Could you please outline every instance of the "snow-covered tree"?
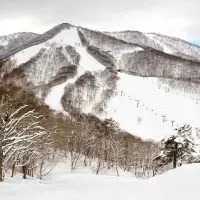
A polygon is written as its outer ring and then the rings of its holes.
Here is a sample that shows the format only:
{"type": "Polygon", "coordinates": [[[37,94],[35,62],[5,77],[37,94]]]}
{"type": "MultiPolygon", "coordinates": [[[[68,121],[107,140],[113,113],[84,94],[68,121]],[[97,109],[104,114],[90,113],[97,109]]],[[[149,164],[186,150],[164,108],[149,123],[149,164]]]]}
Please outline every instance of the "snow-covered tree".
{"type": "Polygon", "coordinates": [[[27,106],[22,106],[16,109],[11,112],[5,112],[8,105],[1,104],[0,114],[1,112],[0,121],[0,181],[3,181],[5,168],[12,163],[15,165],[16,161],[20,161],[20,165],[21,165],[23,170],[24,178],[26,177],[27,166],[31,161],[38,153],[37,149],[37,145],[38,141],[42,140],[43,136],[45,138],[47,133],[41,124],[42,116],[38,115],[35,111],[31,110],[27,110],[27,106]]]}
{"type": "Polygon", "coordinates": [[[177,163],[179,160],[183,160],[187,161],[187,159],[191,158],[192,154],[195,153],[195,147],[196,147],[194,139],[192,135],[192,127],[189,125],[185,125],[181,127],[174,130],[175,132],[174,134],[169,137],[162,140],[160,146],[161,153],[153,160],[157,163],[158,168],[168,164],[173,163],[173,168],[175,168],[177,167],[177,163]]]}

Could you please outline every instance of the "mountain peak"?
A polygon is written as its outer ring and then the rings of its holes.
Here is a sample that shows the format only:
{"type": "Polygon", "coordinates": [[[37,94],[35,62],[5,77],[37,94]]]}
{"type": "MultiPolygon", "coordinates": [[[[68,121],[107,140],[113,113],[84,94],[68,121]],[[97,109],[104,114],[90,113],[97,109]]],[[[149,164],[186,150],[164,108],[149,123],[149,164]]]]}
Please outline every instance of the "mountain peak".
{"type": "MultiPolygon", "coordinates": [[[[69,29],[73,27],[75,27],[75,26],[69,23],[62,23],[58,25],[49,30],[50,31],[56,29],[58,30],[69,29]]],[[[47,32],[48,32],[48,31],[47,30],[47,32]]]]}

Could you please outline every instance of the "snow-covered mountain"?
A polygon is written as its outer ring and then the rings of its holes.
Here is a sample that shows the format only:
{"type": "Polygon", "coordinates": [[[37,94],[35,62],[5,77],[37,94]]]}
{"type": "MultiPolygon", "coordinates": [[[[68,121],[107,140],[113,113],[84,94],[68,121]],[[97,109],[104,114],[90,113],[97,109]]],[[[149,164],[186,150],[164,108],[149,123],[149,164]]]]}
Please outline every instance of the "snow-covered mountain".
{"type": "Polygon", "coordinates": [[[180,39],[152,33],[144,33],[135,31],[113,32],[103,32],[95,31],[69,24],[61,24],[48,31],[43,34],[25,33],[19,33],[0,37],[0,60],[6,59],[10,57],[16,61],[16,65],[4,78],[4,80],[9,79],[18,78],[18,82],[31,89],[42,99],[55,110],[70,113],[77,109],[85,113],[92,113],[101,118],[112,118],[118,122],[121,128],[145,138],[159,139],[166,135],[170,134],[173,128],[184,123],[190,123],[198,134],[200,121],[200,89],[199,85],[200,71],[200,47],[191,44],[180,39]]]}

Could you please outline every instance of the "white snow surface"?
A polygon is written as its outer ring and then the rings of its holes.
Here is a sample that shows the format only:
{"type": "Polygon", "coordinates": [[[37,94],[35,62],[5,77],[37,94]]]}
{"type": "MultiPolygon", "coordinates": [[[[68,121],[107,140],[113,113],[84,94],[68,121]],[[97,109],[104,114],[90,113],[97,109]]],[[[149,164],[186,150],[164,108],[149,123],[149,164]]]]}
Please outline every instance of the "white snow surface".
{"type": "Polygon", "coordinates": [[[121,59],[123,56],[123,55],[127,54],[131,53],[129,54],[136,52],[145,50],[143,48],[137,47],[136,48],[132,50],[128,49],[130,50],[122,50],[118,56],[118,60],[117,58],[118,63],[119,63],[121,59]]]}
{"type": "Polygon", "coordinates": [[[0,183],[0,196],[2,200],[42,200],[46,199],[51,200],[59,199],[78,200],[120,200],[124,199],[129,200],[145,200],[149,199],[158,200],[167,200],[171,199],[182,200],[186,200],[190,199],[194,200],[199,199],[200,181],[200,164],[190,164],[176,169],[150,179],[138,180],[132,177],[118,177],[102,175],[92,175],[90,170],[79,171],[73,174],[67,173],[65,165],[60,165],[54,169],[49,178],[45,180],[32,179],[24,180],[19,176],[14,177],[13,179],[9,178],[2,183],[0,183]]]}
{"type": "Polygon", "coordinates": [[[195,102],[194,97],[188,96],[181,92],[177,94],[172,89],[166,92],[164,88],[159,88],[158,79],[156,78],[145,78],[119,73],[120,79],[117,86],[118,94],[108,103],[107,110],[107,117],[110,117],[117,121],[120,125],[120,127],[145,139],[152,139],[159,140],[171,134],[174,128],[181,126],[185,124],[192,124],[195,133],[195,128],[199,126],[200,112],[200,106],[195,102]]]}
{"type": "Polygon", "coordinates": [[[36,45],[28,48],[19,52],[13,56],[13,59],[16,60],[16,64],[19,65],[20,65],[27,62],[28,61],[34,56],[43,48],[48,48],[48,47],[45,43],[41,43],[43,44],[36,45]]]}

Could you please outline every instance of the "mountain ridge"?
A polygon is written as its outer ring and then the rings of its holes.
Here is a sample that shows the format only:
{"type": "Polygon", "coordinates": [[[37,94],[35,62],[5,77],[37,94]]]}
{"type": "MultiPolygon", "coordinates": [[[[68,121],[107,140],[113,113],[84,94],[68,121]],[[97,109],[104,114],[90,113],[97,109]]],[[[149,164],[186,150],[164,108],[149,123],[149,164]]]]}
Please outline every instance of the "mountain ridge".
{"type": "MultiPolygon", "coordinates": [[[[45,40],[47,40],[53,37],[61,31],[65,29],[69,29],[71,27],[75,27],[78,29],[83,29],[94,32],[103,34],[106,36],[111,37],[126,43],[139,46],[143,48],[148,48],[153,49],[148,46],[143,46],[137,43],[129,42],[123,39],[120,39],[114,36],[109,35],[109,32],[103,32],[90,29],[86,28],[84,28],[81,26],[71,25],[73,24],[67,23],[62,23],[45,32],[41,34],[39,34],[31,32],[24,32],[14,33],[7,36],[10,36],[16,34],[32,34],[37,35],[34,37],[38,37],[36,41],[34,39],[36,38],[32,38],[31,41],[27,41],[31,43],[32,44],[27,45],[26,43],[25,46],[22,48],[27,48],[31,46],[36,45],[39,43],[45,42],[45,40]],[[42,40],[41,41],[41,37],[44,35],[48,36],[47,37],[46,39],[42,40]]],[[[182,42],[186,43],[191,46],[194,46],[200,49],[200,47],[199,46],[179,38],[174,37],[161,34],[157,33],[145,33],[138,31],[128,30],[124,30],[126,31],[112,32],[113,33],[125,33],[129,32],[131,33],[135,32],[141,34],[149,34],[158,35],[164,37],[170,38],[172,39],[179,40],[182,42]]],[[[0,53],[0,59],[2,60],[7,58],[13,54],[17,53],[17,52],[22,50],[21,48],[18,50],[13,52],[8,55],[5,56],[1,55],[1,50],[0,53]]],[[[3,35],[5,36],[0,36],[0,42],[2,38],[8,35],[3,35]]]]}

